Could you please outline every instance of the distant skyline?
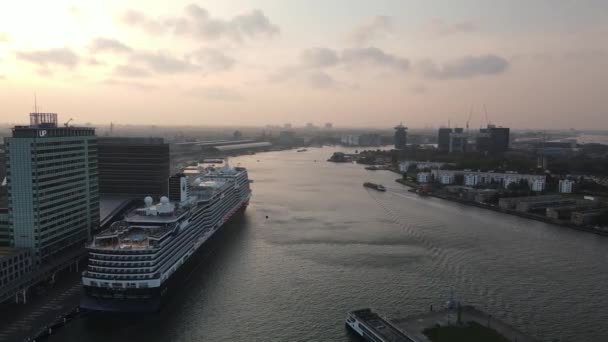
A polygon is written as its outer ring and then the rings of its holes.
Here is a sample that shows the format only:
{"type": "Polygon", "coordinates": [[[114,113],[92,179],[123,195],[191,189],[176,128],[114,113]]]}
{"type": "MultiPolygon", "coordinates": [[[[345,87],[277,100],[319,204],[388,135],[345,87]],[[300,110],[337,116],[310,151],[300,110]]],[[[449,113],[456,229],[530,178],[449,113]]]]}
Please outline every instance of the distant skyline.
{"type": "Polygon", "coordinates": [[[0,14],[0,122],[26,122],[37,93],[39,110],[59,113],[62,121],[73,118],[75,123],[219,126],[253,126],[333,122],[338,127],[391,127],[401,122],[412,128],[443,125],[464,126],[472,107],[471,130],[487,123],[483,107],[487,108],[489,122],[512,128],[585,129],[608,129],[608,2],[599,0],[577,1],[570,0],[502,1],[463,0],[456,2],[409,0],[314,0],[150,1],[139,0],[94,2],[26,0],[3,5],[0,14]]]}

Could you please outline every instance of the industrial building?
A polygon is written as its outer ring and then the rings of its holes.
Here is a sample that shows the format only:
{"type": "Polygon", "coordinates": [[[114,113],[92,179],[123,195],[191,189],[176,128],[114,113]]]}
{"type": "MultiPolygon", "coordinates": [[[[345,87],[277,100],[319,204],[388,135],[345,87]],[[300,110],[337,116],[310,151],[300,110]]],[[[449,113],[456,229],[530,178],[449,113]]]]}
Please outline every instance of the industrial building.
{"type": "Polygon", "coordinates": [[[272,143],[268,142],[254,142],[252,143],[236,144],[215,146],[209,150],[216,152],[215,154],[225,155],[236,154],[244,152],[255,152],[268,150],[272,147],[272,143]]]}

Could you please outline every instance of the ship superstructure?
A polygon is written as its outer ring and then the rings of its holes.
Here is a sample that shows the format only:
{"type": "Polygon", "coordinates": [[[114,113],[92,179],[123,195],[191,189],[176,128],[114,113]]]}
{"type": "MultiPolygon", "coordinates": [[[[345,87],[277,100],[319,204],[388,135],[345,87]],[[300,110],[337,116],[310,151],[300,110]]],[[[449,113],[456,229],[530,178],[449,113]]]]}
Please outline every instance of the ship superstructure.
{"type": "Polygon", "coordinates": [[[163,196],[157,204],[150,196],[145,198],[143,207],[136,209],[125,216],[123,220],[113,223],[110,228],[96,235],[89,246],[89,263],[82,277],[85,293],[81,302],[83,308],[102,311],[154,311],[160,308],[161,300],[168,292],[174,283],[191,269],[197,255],[205,249],[204,244],[238,211],[245,208],[248,204],[251,194],[247,172],[245,168],[225,166],[217,169],[211,168],[204,169],[199,175],[183,176],[178,201],[172,201],[163,196]]]}

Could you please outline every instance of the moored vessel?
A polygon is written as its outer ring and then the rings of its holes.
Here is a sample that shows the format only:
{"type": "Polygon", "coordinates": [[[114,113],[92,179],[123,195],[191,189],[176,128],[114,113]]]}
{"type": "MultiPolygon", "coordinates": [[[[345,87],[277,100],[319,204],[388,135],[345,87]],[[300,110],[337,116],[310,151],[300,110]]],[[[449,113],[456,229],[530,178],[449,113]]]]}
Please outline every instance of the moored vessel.
{"type": "Polygon", "coordinates": [[[164,299],[180,282],[200,260],[200,255],[204,253],[207,245],[226,222],[238,212],[248,205],[251,194],[246,168],[231,168],[226,165],[219,169],[208,168],[198,175],[181,178],[179,197],[171,200],[163,196],[157,204],[149,197],[144,198],[144,206],[129,213],[120,221],[116,222],[108,229],[96,235],[89,246],[89,262],[82,276],[84,292],[81,302],[81,308],[97,311],[132,312],[146,312],[159,310],[164,299]]]}
{"type": "Polygon", "coordinates": [[[386,189],[383,185],[369,182],[366,182],[362,185],[365,187],[374,189],[378,191],[385,192],[386,190],[386,189]]]}

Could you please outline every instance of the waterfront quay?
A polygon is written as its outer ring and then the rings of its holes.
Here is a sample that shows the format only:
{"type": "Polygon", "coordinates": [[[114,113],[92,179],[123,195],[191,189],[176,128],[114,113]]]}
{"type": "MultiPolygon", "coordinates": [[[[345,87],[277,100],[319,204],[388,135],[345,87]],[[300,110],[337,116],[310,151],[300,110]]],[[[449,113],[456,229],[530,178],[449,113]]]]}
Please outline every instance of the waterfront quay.
{"type": "MultiPolygon", "coordinates": [[[[66,270],[65,273],[60,274],[52,285],[47,285],[44,289],[44,293],[36,294],[31,295],[27,303],[4,303],[0,305],[0,341],[25,341],[39,335],[43,332],[48,333],[49,327],[53,326],[56,322],[63,322],[64,318],[78,307],[82,289],[80,283],[80,272],[70,272],[66,270]]],[[[54,333],[53,328],[49,332],[54,333]]]]}

